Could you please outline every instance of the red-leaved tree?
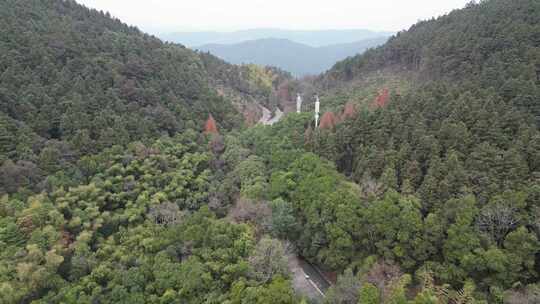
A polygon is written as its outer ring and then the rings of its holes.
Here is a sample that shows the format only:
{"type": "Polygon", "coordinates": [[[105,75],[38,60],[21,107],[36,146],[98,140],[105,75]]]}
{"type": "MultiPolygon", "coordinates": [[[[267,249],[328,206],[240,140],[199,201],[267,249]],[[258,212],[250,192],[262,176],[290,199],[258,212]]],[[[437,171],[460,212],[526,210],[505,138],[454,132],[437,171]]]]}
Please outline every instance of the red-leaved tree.
{"type": "Polygon", "coordinates": [[[321,119],[320,126],[321,129],[333,129],[337,123],[338,121],[334,113],[332,112],[325,112],[321,119]]]}
{"type": "Polygon", "coordinates": [[[204,134],[217,134],[219,133],[217,129],[216,122],[212,116],[211,114],[210,114],[208,119],[205,124],[204,134]]]}
{"type": "Polygon", "coordinates": [[[373,104],[374,107],[384,107],[386,106],[388,102],[390,97],[390,93],[388,89],[386,88],[382,90],[376,98],[373,104]]]}
{"type": "Polygon", "coordinates": [[[357,114],[357,112],[356,105],[352,102],[347,102],[347,104],[346,104],[342,115],[342,119],[346,119],[355,118],[357,114]]]}

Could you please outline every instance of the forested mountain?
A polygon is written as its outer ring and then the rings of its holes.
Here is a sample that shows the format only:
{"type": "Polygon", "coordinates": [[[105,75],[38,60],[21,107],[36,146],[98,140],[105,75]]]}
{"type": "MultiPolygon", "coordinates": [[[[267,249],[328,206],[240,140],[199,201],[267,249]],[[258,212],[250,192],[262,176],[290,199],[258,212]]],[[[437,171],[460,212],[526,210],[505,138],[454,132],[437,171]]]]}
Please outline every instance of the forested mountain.
{"type": "Polygon", "coordinates": [[[393,73],[407,71],[418,77],[418,83],[425,83],[431,80],[438,80],[462,84],[469,87],[494,88],[497,94],[535,115],[540,118],[540,110],[537,101],[540,97],[536,84],[540,81],[540,13],[540,2],[531,0],[527,1],[482,1],[478,4],[471,3],[467,8],[455,11],[440,18],[420,22],[414,25],[407,31],[400,32],[389,40],[387,44],[367,52],[363,55],[349,58],[337,64],[321,77],[321,82],[326,89],[367,76],[371,72],[391,69],[393,73]]]}
{"type": "MultiPolygon", "coordinates": [[[[351,261],[372,254],[397,263],[410,274],[428,270],[436,282],[447,283],[456,288],[475,286],[480,292],[475,297],[494,303],[533,303],[538,301],[539,244],[540,138],[538,127],[540,116],[540,2],[528,0],[489,0],[468,6],[436,19],[421,22],[391,38],[387,44],[339,63],[315,82],[327,90],[322,100],[327,112],[323,118],[325,128],[309,138],[312,151],[336,163],[338,169],[358,184],[365,198],[359,206],[354,206],[342,220],[357,224],[344,225],[338,234],[343,246],[349,246],[350,250],[339,249],[340,253],[349,252],[351,261]],[[508,289],[523,287],[519,293],[508,289]],[[379,196],[387,197],[382,201],[376,200],[379,196]]],[[[317,257],[322,260],[327,259],[327,251],[319,251],[317,257]]]]}
{"type": "Polygon", "coordinates": [[[280,69],[231,65],[211,55],[164,43],[101,13],[64,0],[0,1],[0,164],[0,303],[279,303],[375,303],[379,304],[536,303],[540,301],[540,132],[538,127],[540,6],[537,0],[486,0],[403,31],[381,47],[341,62],[311,83],[296,81],[280,69]],[[321,93],[323,114],[319,128],[315,128],[312,113],[290,113],[275,125],[246,127],[240,115],[253,100],[271,107],[315,88],[321,93]],[[297,256],[338,277],[324,296],[310,296],[304,289],[312,287],[303,272],[293,271],[297,256]]]}
{"type": "Polygon", "coordinates": [[[257,250],[264,252],[265,244],[282,246],[273,239],[258,245],[252,227],[217,218],[209,209],[229,205],[234,192],[222,190],[223,161],[212,154],[223,152],[223,139],[217,134],[243,125],[242,117],[229,97],[236,97],[269,98],[275,85],[290,76],[276,69],[231,65],[211,56],[199,54],[178,45],[166,44],[112,18],[108,14],[85,8],[74,1],[54,0],[0,1],[0,249],[0,303],[149,303],[166,302],[201,303],[206,301],[237,303],[246,298],[262,303],[278,297],[290,302],[297,299],[284,272],[258,274],[257,250]]]}
{"type": "Polygon", "coordinates": [[[11,159],[23,159],[31,156],[37,147],[47,141],[66,141],[76,146],[77,150],[92,151],[118,143],[122,144],[166,133],[171,134],[195,126],[194,122],[205,119],[209,113],[229,128],[235,124],[237,114],[230,102],[219,97],[208,85],[208,77],[201,60],[197,54],[180,46],[167,44],[127,26],[103,13],[81,7],[73,1],[1,1],[1,69],[0,102],[2,114],[2,123],[13,138],[19,138],[18,147],[2,146],[2,152],[7,153],[11,159]]]}
{"type": "Polygon", "coordinates": [[[278,68],[270,66],[261,66],[253,64],[247,64],[237,65],[231,64],[211,54],[202,52],[199,54],[204,66],[208,73],[211,86],[217,90],[219,94],[233,101],[235,105],[243,114],[246,125],[250,126],[257,122],[260,117],[261,105],[273,109],[283,103],[290,102],[293,88],[290,84],[296,82],[291,74],[278,68]]]}
{"type": "MultiPolygon", "coordinates": [[[[135,140],[151,140],[164,134],[172,135],[190,129],[197,129],[210,113],[223,128],[229,129],[243,125],[242,113],[255,121],[259,114],[258,103],[268,104],[271,96],[281,81],[291,77],[285,73],[270,69],[262,75],[271,79],[269,84],[261,82],[261,76],[244,67],[234,66],[207,55],[200,55],[180,45],[167,44],[111,18],[108,14],[84,8],[73,1],[2,1],[1,5],[0,54],[0,124],[1,128],[0,162],[10,158],[11,173],[4,177],[18,187],[21,172],[34,171],[35,164],[46,158],[55,164],[41,173],[50,173],[65,164],[75,161],[83,155],[100,151],[115,144],[124,145],[135,140]],[[228,82],[219,81],[224,78],[221,70],[226,70],[228,82]],[[13,174],[19,175],[18,179],[11,178],[13,174]],[[210,60],[217,64],[209,65],[210,60]]],[[[37,180],[46,175],[38,173],[37,180]]]]}
{"type": "Polygon", "coordinates": [[[315,47],[320,47],[329,45],[353,43],[353,42],[381,37],[388,37],[393,33],[387,32],[375,31],[364,29],[338,30],[294,30],[272,29],[251,29],[229,32],[180,32],[160,35],[164,40],[183,44],[189,47],[194,47],[209,44],[237,44],[247,41],[273,38],[278,39],[285,39],[315,47]]]}
{"type": "Polygon", "coordinates": [[[273,66],[278,67],[291,73],[298,77],[309,75],[317,75],[327,70],[337,62],[351,56],[362,53],[366,50],[383,44],[387,39],[386,35],[374,38],[350,43],[329,45],[319,47],[315,47],[285,39],[270,38],[257,40],[252,40],[234,44],[207,44],[195,47],[194,48],[204,52],[208,52],[229,62],[236,64],[244,64],[248,63],[266,66],[273,66]]]}

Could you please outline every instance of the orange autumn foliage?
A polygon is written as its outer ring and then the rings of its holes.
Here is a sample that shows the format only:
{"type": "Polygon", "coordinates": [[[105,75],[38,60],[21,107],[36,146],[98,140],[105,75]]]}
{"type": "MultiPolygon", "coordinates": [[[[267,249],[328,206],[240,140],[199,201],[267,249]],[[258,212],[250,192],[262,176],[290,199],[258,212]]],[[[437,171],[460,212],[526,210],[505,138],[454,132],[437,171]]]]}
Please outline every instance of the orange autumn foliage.
{"type": "Polygon", "coordinates": [[[321,129],[333,129],[338,122],[338,121],[334,113],[332,112],[325,112],[321,119],[320,126],[321,129]]]}
{"type": "Polygon", "coordinates": [[[390,97],[390,93],[388,89],[386,88],[381,91],[380,92],[373,103],[373,106],[378,108],[379,107],[384,107],[386,106],[388,102],[390,97]]]}
{"type": "Polygon", "coordinates": [[[204,133],[207,134],[218,134],[217,125],[216,127],[216,122],[212,116],[213,115],[209,115],[209,117],[205,124],[204,133]]]}
{"type": "Polygon", "coordinates": [[[357,110],[355,104],[352,102],[348,102],[345,106],[342,116],[342,120],[343,119],[355,118],[357,114],[357,110]]]}

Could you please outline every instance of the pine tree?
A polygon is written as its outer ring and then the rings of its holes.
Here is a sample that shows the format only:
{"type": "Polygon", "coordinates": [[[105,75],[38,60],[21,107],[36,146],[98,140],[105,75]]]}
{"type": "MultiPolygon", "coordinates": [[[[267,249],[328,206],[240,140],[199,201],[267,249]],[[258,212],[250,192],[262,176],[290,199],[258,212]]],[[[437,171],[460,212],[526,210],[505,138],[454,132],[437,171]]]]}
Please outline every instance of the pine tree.
{"type": "Polygon", "coordinates": [[[15,148],[15,140],[12,134],[8,129],[8,124],[7,119],[0,115],[0,164],[5,160],[13,156],[15,148]]]}
{"type": "Polygon", "coordinates": [[[381,184],[384,186],[385,190],[399,190],[398,183],[397,174],[395,168],[392,164],[391,164],[386,167],[380,180],[381,184]]]}

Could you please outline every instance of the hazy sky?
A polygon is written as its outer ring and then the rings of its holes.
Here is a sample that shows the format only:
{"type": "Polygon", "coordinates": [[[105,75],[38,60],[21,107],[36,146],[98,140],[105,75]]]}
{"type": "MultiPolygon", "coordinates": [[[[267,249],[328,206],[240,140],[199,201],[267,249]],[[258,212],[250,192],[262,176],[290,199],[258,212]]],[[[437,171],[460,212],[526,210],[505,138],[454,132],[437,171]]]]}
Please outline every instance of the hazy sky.
{"type": "Polygon", "coordinates": [[[76,0],[90,7],[106,11],[125,22],[150,32],[192,31],[207,30],[226,31],[256,28],[311,29],[347,29],[362,28],[385,31],[396,31],[407,28],[417,21],[446,13],[454,9],[464,7],[468,0],[313,0],[76,0]]]}

